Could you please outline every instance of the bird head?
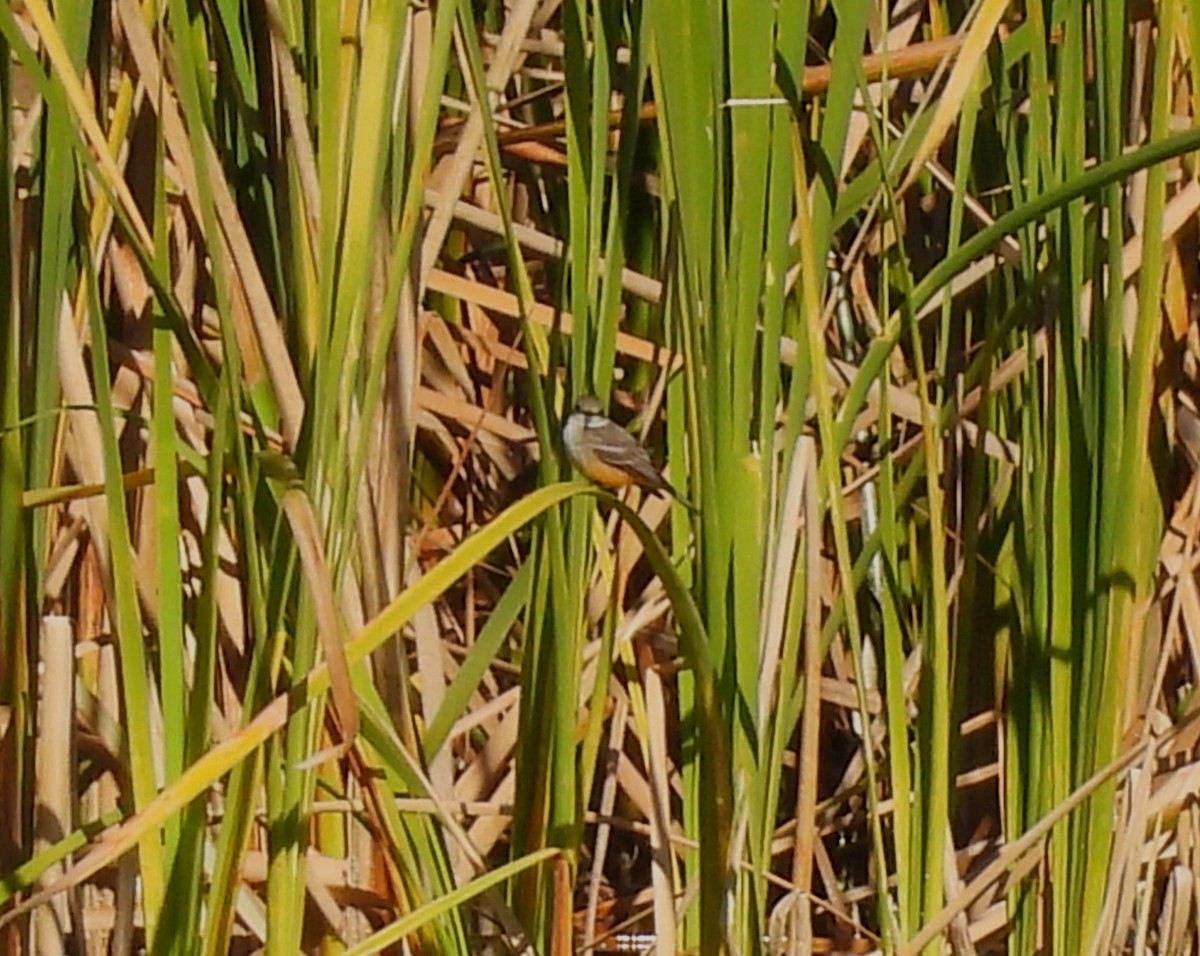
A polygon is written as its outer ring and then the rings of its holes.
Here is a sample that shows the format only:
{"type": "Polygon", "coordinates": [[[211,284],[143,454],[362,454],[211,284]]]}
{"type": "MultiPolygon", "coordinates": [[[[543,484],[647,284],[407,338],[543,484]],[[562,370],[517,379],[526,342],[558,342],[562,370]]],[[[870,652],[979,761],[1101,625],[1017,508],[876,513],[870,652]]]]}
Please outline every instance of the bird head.
{"type": "Polygon", "coordinates": [[[579,398],[575,406],[575,412],[590,416],[596,415],[603,416],[604,412],[603,406],[599,399],[592,395],[584,395],[579,398]]]}

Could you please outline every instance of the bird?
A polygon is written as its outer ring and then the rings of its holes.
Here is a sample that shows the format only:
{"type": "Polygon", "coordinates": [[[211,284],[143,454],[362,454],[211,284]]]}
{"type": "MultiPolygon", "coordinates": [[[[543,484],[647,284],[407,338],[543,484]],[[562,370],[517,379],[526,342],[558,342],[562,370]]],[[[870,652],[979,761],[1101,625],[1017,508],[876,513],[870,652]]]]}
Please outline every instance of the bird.
{"type": "Polygon", "coordinates": [[[694,512],[696,507],[671,486],[653,466],[648,454],[632,435],[605,415],[602,404],[595,396],[585,395],[579,399],[574,409],[564,422],[562,436],[564,449],[571,464],[593,483],[612,490],[635,484],[653,493],[666,493],[694,512]]]}

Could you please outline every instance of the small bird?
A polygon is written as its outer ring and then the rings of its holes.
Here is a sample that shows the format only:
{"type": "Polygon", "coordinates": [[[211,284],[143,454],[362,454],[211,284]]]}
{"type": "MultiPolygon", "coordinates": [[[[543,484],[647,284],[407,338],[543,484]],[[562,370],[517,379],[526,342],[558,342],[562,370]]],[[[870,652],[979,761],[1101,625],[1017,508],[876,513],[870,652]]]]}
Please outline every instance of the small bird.
{"type": "Polygon", "coordinates": [[[653,466],[647,453],[631,434],[607,417],[599,400],[591,395],[580,398],[571,414],[565,420],[562,434],[564,449],[572,465],[591,481],[611,490],[635,484],[655,493],[667,492],[692,511],[697,509],[666,481],[653,466]]]}

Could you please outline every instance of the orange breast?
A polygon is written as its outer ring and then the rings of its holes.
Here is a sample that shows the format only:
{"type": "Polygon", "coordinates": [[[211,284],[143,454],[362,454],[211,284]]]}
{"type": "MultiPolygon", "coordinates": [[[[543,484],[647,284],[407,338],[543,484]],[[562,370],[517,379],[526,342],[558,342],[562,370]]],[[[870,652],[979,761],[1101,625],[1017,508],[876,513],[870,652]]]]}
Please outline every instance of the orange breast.
{"type": "Polygon", "coordinates": [[[623,487],[633,483],[634,477],[629,472],[606,463],[593,454],[586,454],[580,462],[580,469],[589,480],[608,488],[614,489],[623,487]]]}

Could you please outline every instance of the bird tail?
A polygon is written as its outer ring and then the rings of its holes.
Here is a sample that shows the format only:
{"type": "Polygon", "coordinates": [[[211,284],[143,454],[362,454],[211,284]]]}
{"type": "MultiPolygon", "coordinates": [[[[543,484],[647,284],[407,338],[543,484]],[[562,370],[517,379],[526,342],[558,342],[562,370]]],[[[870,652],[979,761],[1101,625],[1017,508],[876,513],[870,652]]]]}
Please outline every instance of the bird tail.
{"type": "Polygon", "coordinates": [[[699,508],[664,479],[662,490],[667,492],[677,501],[690,511],[694,513],[699,513],[699,508]]]}

